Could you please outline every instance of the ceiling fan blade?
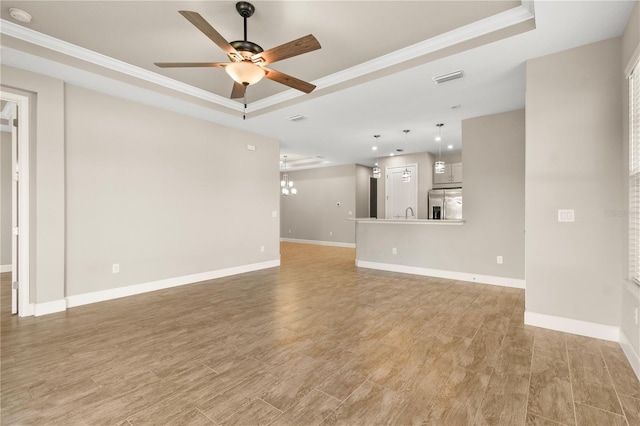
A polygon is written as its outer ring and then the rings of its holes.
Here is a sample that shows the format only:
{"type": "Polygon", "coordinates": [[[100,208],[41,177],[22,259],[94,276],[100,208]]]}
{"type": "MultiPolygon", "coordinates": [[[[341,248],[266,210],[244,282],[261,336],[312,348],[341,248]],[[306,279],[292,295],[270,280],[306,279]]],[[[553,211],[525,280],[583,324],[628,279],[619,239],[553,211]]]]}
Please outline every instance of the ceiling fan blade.
{"type": "Polygon", "coordinates": [[[156,62],[155,65],[161,68],[189,67],[224,67],[229,63],[215,62],[160,62],[156,62]]]}
{"type": "Polygon", "coordinates": [[[230,58],[234,55],[239,57],[239,55],[235,48],[229,44],[225,38],[221,35],[197,12],[181,10],[179,13],[192,23],[196,27],[223,50],[230,58]]]}
{"type": "Polygon", "coordinates": [[[286,85],[290,87],[301,91],[305,93],[309,93],[314,90],[316,86],[312,84],[272,69],[264,68],[266,72],[265,77],[273,81],[286,85]]]}
{"type": "Polygon", "coordinates": [[[242,84],[238,83],[234,81],[234,83],[232,91],[230,98],[233,99],[242,98],[245,96],[246,86],[242,84]]]}
{"type": "Polygon", "coordinates": [[[267,50],[263,52],[256,54],[252,59],[260,57],[262,58],[269,64],[295,56],[313,51],[321,48],[320,44],[314,36],[310,34],[293,41],[281,45],[267,50]]]}

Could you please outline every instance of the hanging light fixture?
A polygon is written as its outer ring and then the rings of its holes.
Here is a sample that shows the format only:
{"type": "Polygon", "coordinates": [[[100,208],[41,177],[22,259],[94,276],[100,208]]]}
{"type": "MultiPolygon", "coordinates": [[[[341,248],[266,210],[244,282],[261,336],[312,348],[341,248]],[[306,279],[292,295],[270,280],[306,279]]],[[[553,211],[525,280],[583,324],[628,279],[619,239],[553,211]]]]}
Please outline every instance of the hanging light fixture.
{"type": "Polygon", "coordinates": [[[439,133],[437,137],[434,139],[438,142],[439,146],[439,154],[438,161],[435,162],[435,173],[438,174],[443,174],[445,171],[445,164],[443,160],[442,162],[441,155],[442,135],[441,137],[442,128],[444,125],[443,123],[439,123],[436,125],[439,129],[439,133]]]}
{"type": "MultiPolygon", "coordinates": [[[[409,171],[407,166],[406,157],[405,158],[405,171],[403,171],[402,176],[402,182],[410,182],[411,180],[411,172],[409,171]]],[[[402,130],[405,134],[405,155],[407,154],[408,140],[408,134],[411,130],[402,130]]]]}
{"type": "Polygon", "coordinates": [[[285,196],[292,195],[296,195],[298,190],[292,186],[294,185],[293,181],[290,181],[286,172],[287,166],[287,155],[284,155],[284,172],[282,176],[281,185],[281,194],[285,196]]]}
{"type": "Polygon", "coordinates": [[[377,155],[378,149],[378,139],[381,135],[374,135],[376,142],[375,147],[374,145],[374,150],[376,150],[376,160],[375,164],[373,168],[373,178],[377,179],[381,178],[382,174],[381,169],[378,164],[378,153],[377,155]]]}

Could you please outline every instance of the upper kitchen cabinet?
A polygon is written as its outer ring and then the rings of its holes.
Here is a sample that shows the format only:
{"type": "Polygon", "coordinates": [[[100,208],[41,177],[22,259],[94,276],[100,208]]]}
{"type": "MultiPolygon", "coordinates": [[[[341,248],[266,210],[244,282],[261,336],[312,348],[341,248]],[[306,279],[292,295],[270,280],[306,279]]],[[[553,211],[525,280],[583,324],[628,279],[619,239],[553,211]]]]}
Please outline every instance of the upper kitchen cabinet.
{"type": "Polygon", "coordinates": [[[445,165],[445,169],[444,173],[435,173],[434,169],[433,181],[434,185],[446,185],[455,184],[462,185],[462,163],[449,163],[445,165]]]}

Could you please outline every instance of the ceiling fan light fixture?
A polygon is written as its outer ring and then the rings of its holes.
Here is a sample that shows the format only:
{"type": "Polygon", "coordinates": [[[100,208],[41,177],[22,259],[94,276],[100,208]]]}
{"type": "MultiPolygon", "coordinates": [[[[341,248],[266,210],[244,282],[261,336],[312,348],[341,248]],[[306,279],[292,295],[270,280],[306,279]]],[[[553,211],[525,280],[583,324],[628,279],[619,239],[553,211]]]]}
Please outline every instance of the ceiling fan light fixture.
{"type": "Polygon", "coordinates": [[[239,62],[234,62],[225,66],[225,70],[232,79],[238,83],[246,86],[254,84],[260,81],[266,74],[265,70],[249,61],[243,61],[239,62]]]}

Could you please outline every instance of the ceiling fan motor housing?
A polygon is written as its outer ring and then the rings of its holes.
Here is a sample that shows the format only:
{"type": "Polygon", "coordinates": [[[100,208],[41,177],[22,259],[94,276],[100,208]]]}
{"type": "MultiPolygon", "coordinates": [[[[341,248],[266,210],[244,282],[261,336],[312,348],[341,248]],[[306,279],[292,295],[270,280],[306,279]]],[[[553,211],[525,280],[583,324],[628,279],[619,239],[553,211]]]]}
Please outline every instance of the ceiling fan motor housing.
{"type": "Polygon", "coordinates": [[[236,9],[239,14],[244,18],[248,18],[252,16],[255,12],[255,8],[251,3],[242,1],[237,3],[236,4],[236,9]]]}
{"type": "Polygon", "coordinates": [[[264,51],[262,47],[250,41],[244,40],[234,41],[230,42],[231,46],[235,49],[246,59],[247,59],[256,54],[264,51]]]}

